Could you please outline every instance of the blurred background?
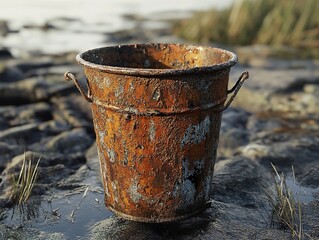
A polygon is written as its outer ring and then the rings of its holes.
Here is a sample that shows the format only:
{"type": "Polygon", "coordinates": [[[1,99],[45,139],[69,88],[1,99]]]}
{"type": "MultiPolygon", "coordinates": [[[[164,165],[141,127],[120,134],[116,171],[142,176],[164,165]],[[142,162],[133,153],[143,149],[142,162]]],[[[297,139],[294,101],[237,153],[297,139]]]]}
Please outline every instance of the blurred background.
{"type": "Polygon", "coordinates": [[[166,0],[160,2],[140,0],[99,1],[73,0],[65,1],[59,0],[33,1],[14,0],[1,2],[1,20],[0,24],[1,46],[9,48],[17,57],[29,52],[42,52],[55,54],[67,51],[82,51],[87,49],[121,42],[142,41],[177,40],[173,38],[166,38],[162,35],[173,35],[185,41],[210,44],[215,43],[232,46],[263,45],[272,46],[275,50],[270,54],[286,57],[318,58],[318,11],[319,5],[317,0],[296,0],[292,1],[278,0],[268,0],[264,1],[256,0],[248,1],[242,0],[232,1],[203,0],[198,2],[188,0],[183,2],[166,0]],[[144,36],[145,39],[139,39],[141,33],[156,31],[163,31],[153,35],[144,36]]]}
{"type": "MultiPolygon", "coordinates": [[[[165,0],[160,2],[156,1],[136,0],[120,0],[116,1],[108,0],[104,1],[96,0],[89,1],[85,0],[71,0],[67,1],[59,0],[47,0],[43,1],[39,0],[26,1],[22,0],[15,0],[11,1],[2,1],[1,6],[1,29],[0,33],[2,36],[1,45],[10,48],[15,54],[20,56],[26,52],[41,52],[57,54],[66,51],[81,51],[96,47],[123,42],[134,41],[133,37],[136,37],[135,41],[140,41],[138,32],[145,31],[145,33],[157,30],[161,30],[170,28],[168,22],[180,18],[184,18],[191,15],[192,12],[205,9],[212,7],[223,8],[230,5],[232,0],[223,1],[211,0],[205,0],[198,2],[187,0],[182,2],[165,0]],[[126,33],[128,35],[126,39],[123,39],[126,33]]],[[[149,41],[159,41],[155,37],[149,41]]],[[[167,36],[167,30],[163,33],[167,36]]]]}

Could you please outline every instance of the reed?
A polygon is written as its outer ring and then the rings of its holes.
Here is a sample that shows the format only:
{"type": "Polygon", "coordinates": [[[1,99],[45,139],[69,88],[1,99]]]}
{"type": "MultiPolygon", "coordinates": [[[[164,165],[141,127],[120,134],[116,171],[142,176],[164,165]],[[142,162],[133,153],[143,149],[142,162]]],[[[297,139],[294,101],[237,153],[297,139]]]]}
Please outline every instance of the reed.
{"type": "Polygon", "coordinates": [[[282,0],[236,0],[232,7],[221,11],[213,10],[195,13],[193,17],[189,19],[176,22],[173,28],[175,33],[189,41],[204,43],[211,42],[237,46],[242,45],[261,44],[275,46],[287,46],[295,48],[302,51],[302,56],[319,58],[319,1],[315,0],[296,0],[292,1],[282,0]]]}

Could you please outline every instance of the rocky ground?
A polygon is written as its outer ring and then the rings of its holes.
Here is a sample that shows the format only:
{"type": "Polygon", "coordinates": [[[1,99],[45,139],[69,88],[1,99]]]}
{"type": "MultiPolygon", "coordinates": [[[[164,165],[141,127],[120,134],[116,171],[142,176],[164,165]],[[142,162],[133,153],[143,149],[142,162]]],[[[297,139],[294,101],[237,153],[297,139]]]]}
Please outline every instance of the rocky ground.
{"type": "MultiPolygon", "coordinates": [[[[144,224],[123,220],[115,216],[103,206],[103,190],[100,182],[98,161],[91,115],[89,105],[79,94],[73,84],[63,79],[63,72],[70,71],[75,72],[80,79],[84,80],[81,67],[75,64],[75,53],[71,52],[57,55],[34,53],[26,57],[14,57],[10,49],[0,48],[0,239],[117,239],[290,239],[293,234],[281,224],[272,219],[272,210],[266,197],[265,191],[274,196],[274,173],[271,163],[292,179],[292,165],[295,173],[296,181],[289,181],[289,187],[297,199],[301,199],[303,238],[318,239],[319,199],[319,63],[315,61],[280,60],[263,57],[264,48],[256,47],[248,47],[244,49],[237,49],[241,63],[234,68],[231,74],[231,84],[237,79],[241,71],[248,70],[251,76],[240,91],[231,108],[224,112],[221,130],[218,157],[215,168],[211,206],[202,214],[180,222],[163,224],[144,224]],[[39,176],[29,201],[20,208],[9,198],[13,190],[13,178],[17,178],[24,158],[37,162],[39,158],[39,176]]],[[[125,31],[112,34],[117,43],[135,42],[153,42],[159,39],[175,41],[168,30],[125,31]]],[[[6,25],[0,23],[0,34],[6,35],[6,25]]]]}

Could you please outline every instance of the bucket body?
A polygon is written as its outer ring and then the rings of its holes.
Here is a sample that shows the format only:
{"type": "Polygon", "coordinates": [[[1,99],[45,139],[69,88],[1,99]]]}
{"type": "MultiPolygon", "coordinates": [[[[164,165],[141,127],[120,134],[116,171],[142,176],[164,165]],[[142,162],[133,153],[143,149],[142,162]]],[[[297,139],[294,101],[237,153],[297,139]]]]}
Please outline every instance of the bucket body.
{"type": "Polygon", "coordinates": [[[104,186],[106,206],[115,213],[127,219],[145,222],[164,222],[182,219],[195,214],[205,209],[210,198],[211,187],[223,107],[229,93],[227,89],[230,69],[237,61],[236,55],[227,51],[215,48],[173,44],[139,44],[137,45],[125,45],[95,49],[81,53],[77,57],[78,62],[83,65],[87,80],[89,93],[87,97],[91,103],[100,163],[101,174],[104,186]]]}

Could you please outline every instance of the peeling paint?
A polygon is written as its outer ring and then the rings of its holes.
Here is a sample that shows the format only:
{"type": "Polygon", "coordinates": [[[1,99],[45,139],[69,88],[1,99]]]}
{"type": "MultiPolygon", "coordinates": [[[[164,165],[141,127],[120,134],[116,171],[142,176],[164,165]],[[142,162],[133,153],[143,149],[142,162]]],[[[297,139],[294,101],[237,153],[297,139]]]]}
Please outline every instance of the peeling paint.
{"type": "Polygon", "coordinates": [[[149,68],[151,65],[149,58],[148,60],[147,58],[144,62],[144,66],[145,68],[149,68]]]}
{"type": "Polygon", "coordinates": [[[196,189],[194,183],[193,184],[190,180],[186,180],[182,185],[181,191],[182,197],[186,205],[189,206],[193,205],[194,203],[196,193],[196,189]]]}
{"type": "Polygon", "coordinates": [[[209,133],[211,124],[210,118],[211,117],[207,116],[206,117],[203,121],[198,124],[194,125],[190,125],[187,129],[182,139],[181,143],[181,147],[183,147],[188,144],[199,144],[204,140],[205,140],[207,134],[209,133]]]}
{"type": "Polygon", "coordinates": [[[138,192],[139,188],[138,184],[135,179],[129,188],[129,191],[130,197],[134,203],[138,203],[142,198],[144,196],[138,192]]]}
{"type": "Polygon", "coordinates": [[[179,180],[175,182],[173,190],[170,194],[171,196],[175,198],[181,195],[180,193],[181,189],[181,181],[179,180]]]}
{"type": "Polygon", "coordinates": [[[98,130],[98,134],[99,140],[101,145],[104,146],[104,144],[105,132],[99,131],[98,130]]]}
{"type": "Polygon", "coordinates": [[[110,194],[108,188],[107,173],[105,170],[103,174],[104,182],[103,180],[104,186],[105,195],[108,197],[110,197],[110,194]]]}
{"type": "Polygon", "coordinates": [[[122,95],[124,91],[124,87],[125,86],[121,85],[117,87],[119,88],[115,91],[115,94],[114,92],[115,97],[118,97],[122,95]]]}
{"type": "Polygon", "coordinates": [[[159,101],[159,100],[161,96],[160,90],[158,88],[153,92],[152,99],[158,101],[159,101]]]}
{"type": "Polygon", "coordinates": [[[111,186],[113,191],[113,196],[116,203],[118,203],[118,194],[117,185],[116,187],[117,183],[113,182],[111,182],[111,186]]]}
{"type": "Polygon", "coordinates": [[[126,146],[126,142],[124,139],[123,143],[124,155],[123,163],[126,167],[128,164],[128,157],[129,153],[127,147],[126,146]]]}
{"type": "Polygon", "coordinates": [[[155,124],[153,120],[150,120],[149,135],[150,140],[153,141],[154,141],[156,134],[156,129],[155,124]]]}
{"type": "Polygon", "coordinates": [[[195,161],[195,170],[202,170],[204,168],[205,160],[204,159],[200,159],[202,160],[195,161]]]}
{"type": "Polygon", "coordinates": [[[111,81],[109,77],[104,77],[103,80],[105,86],[108,87],[111,85],[111,81]]]}
{"type": "Polygon", "coordinates": [[[204,197],[205,199],[209,199],[211,191],[212,181],[212,175],[207,175],[204,180],[204,190],[203,188],[204,193],[204,197]]]}
{"type": "Polygon", "coordinates": [[[112,149],[107,149],[106,152],[107,150],[107,154],[109,158],[109,161],[113,163],[116,161],[116,152],[112,149]]]}

